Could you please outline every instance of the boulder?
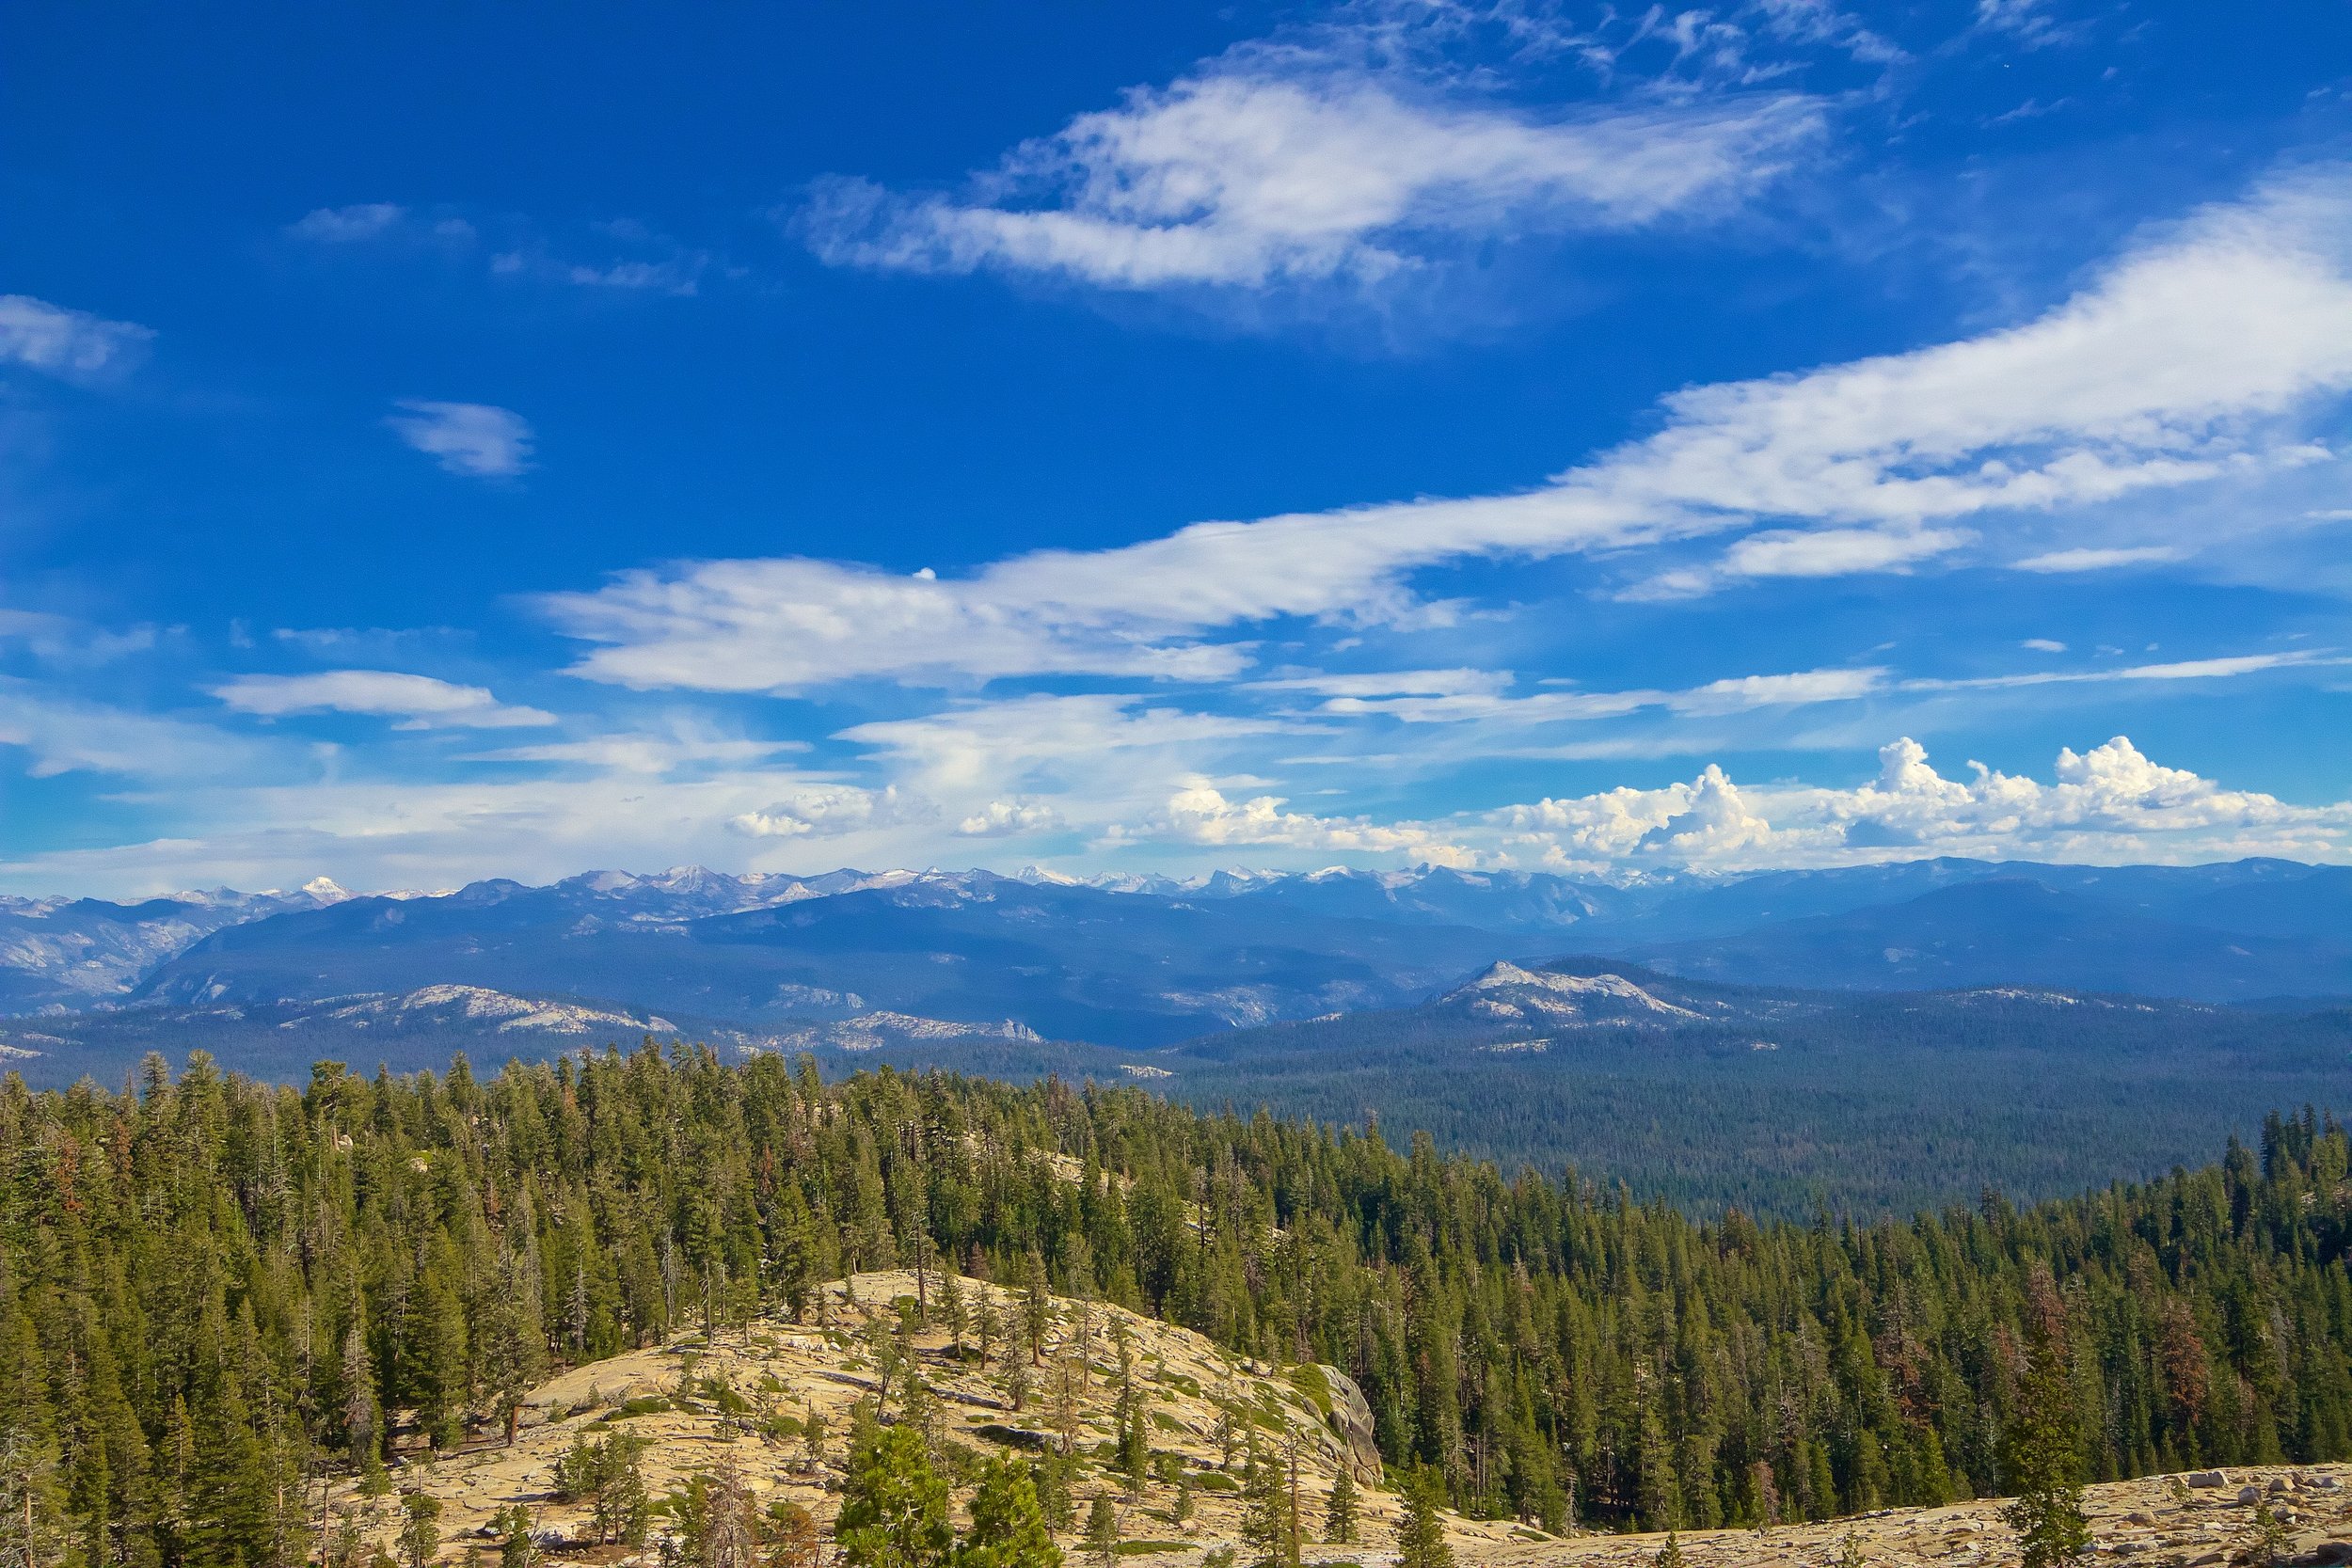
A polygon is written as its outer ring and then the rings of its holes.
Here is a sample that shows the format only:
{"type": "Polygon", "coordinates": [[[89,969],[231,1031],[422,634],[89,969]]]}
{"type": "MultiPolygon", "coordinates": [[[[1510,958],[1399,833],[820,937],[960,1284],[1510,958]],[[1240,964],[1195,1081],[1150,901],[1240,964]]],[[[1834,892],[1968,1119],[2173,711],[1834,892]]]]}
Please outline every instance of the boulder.
{"type": "Polygon", "coordinates": [[[1355,1478],[1359,1483],[1377,1486],[1382,1480],[1382,1462],[1375,1436],[1373,1416],[1360,1388],[1349,1375],[1332,1366],[1319,1367],[1330,1393],[1330,1422],[1343,1444],[1343,1450],[1355,1478]]]}
{"type": "Polygon", "coordinates": [[[2260,1501],[2263,1496],[2263,1490],[2258,1484],[2248,1484],[2239,1489],[2235,1497],[2235,1503],[2240,1506],[2250,1506],[2260,1501]]]}
{"type": "Polygon", "coordinates": [[[2199,1489],[2211,1489],[2224,1487],[2227,1482],[2226,1473],[2219,1470],[2191,1472],[2186,1478],[2186,1483],[2189,1487],[2199,1489]]]}

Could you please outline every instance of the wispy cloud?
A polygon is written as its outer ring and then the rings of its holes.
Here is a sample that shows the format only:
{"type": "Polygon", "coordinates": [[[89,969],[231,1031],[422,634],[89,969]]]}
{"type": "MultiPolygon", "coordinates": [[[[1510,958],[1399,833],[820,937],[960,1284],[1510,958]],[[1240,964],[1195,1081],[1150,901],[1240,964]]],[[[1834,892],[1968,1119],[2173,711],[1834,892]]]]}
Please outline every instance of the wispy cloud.
{"type": "Polygon", "coordinates": [[[387,423],[409,447],[437,458],[443,468],[452,473],[477,478],[508,478],[530,468],[534,436],[530,422],[509,409],[487,404],[423,400],[399,400],[394,406],[402,411],[387,418],[387,423]]]}
{"type": "Polygon", "coordinates": [[[286,227],[287,235],[315,245],[357,251],[369,246],[437,251],[449,256],[487,257],[482,263],[492,277],[540,280],[591,288],[692,296],[714,260],[708,251],[684,245],[634,219],[615,219],[586,225],[586,234],[550,235],[538,223],[515,215],[485,217],[480,223],[443,208],[421,211],[396,202],[371,202],[316,209],[286,227]]]}
{"type": "Polygon", "coordinates": [[[554,716],[536,708],[501,705],[487,689],[454,684],[418,674],[384,671],[346,670],[291,675],[251,675],[239,677],[213,689],[213,695],[232,709],[267,718],[307,713],[332,712],[396,718],[403,729],[529,727],[554,723],[554,716]]]}
{"type": "Polygon", "coordinates": [[[2053,15],[2053,0],[1978,0],[1975,22],[1979,30],[2007,36],[2028,50],[2073,41],[2082,34],[2082,24],[2060,24],[2053,15]]]}
{"type": "Polygon", "coordinates": [[[11,363],[59,376],[74,378],[97,375],[117,369],[137,355],[154,336],[151,329],[135,324],[109,320],[22,294],[0,294],[0,363],[11,363]]]}
{"type": "MultiPolygon", "coordinates": [[[[2297,652],[2241,655],[2074,671],[2042,671],[1962,678],[1919,677],[1899,682],[1899,689],[1914,691],[1991,690],[2064,685],[2217,680],[2282,670],[2352,664],[2352,659],[2321,649],[2297,652]]],[[[2063,644],[2028,644],[2049,646],[2063,652],[2063,644]]]]}
{"type": "Polygon", "coordinates": [[[1660,107],[1544,120],[1502,108],[1417,103],[1373,79],[1286,80],[1248,72],[1189,79],[1166,89],[1136,91],[1120,109],[1081,117],[1058,135],[1019,149],[973,198],[901,198],[862,180],[820,183],[802,219],[816,254],[833,263],[943,274],[990,269],[1058,275],[1097,286],[1138,290],[1198,285],[1257,288],[1308,279],[1371,285],[1428,261],[1438,247],[1475,236],[1640,229],[1732,201],[1768,181],[1820,127],[1818,109],[1792,96],[1712,107],[1660,107]]]}
{"type": "Polygon", "coordinates": [[[2244,202],[2213,208],[2133,249],[2068,302],[2025,324],[1950,343],[1786,376],[1697,388],[1666,400],[1663,428],[1520,494],[1397,503],[1189,527],[1164,538],[1106,551],[1041,551],[994,562],[964,578],[897,577],[854,564],[807,560],[711,561],[621,575],[605,588],[540,601],[561,630],[594,645],[576,673],[631,687],[784,691],[866,675],[946,685],[1053,672],[1222,681],[1248,668],[1253,650],[1214,634],[1282,616],[1392,623],[1419,610],[1410,574],[1462,560],[1617,551],[1736,531],[1748,535],[1672,586],[1685,596],[1761,573],[1883,571],[1960,558],[2005,519],[2076,513],[2146,492],[2262,474],[2325,458],[2289,416],[2352,387],[2352,169],[2334,166],[2280,180],[2244,202]]]}
{"type": "Polygon", "coordinates": [[[24,752],[28,774],[42,778],[85,771],[179,784],[251,777],[263,761],[253,743],[205,725],[166,716],[141,713],[61,694],[31,682],[0,676],[0,745],[24,752]]]}
{"type": "Polygon", "coordinates": [[[401,229],[410,218],[406,207],[387,201],[315,209],[288,227],[287,232],[299,239],[326,244],[351,244],[382,238],[401,229]]]}
{"type": "Polygon", "coordinates": [[[694,296],[714,260],[708,251],[684,245],[634,220],[619,219],[590,226],[602,244],[622,252],[585,261],[533,234],[491,256],[489,266],[493,275],[537,277],[582,287],[694,296]]]}
{"type": "MultiPolygon", "coordinates": [[[[1466,242],[1577,231],[1616,232],[1723,214],[1768,184],[1821,136],[1824,106],[1799,94],[1772,91],[1655,93],[1541,114],[1515,106],[1491,90],[1494,78],[1463,69],[1446,49],[1471,30],[1461,8],[1381,8],[1238,46],[1164,87],[1133,87],[1117,106],[1080,115],[1056,133],[1023,144],[957,194],[904,195],[855,178],[821,181],[793,220],[818,257],[834,263],[937,274],[998,269],[1121,290],[1245,289],[1333,282],[1367,289],[1446,257],[1466,242]]],[[[1572,53],[1615,63],[1632,40],[1579,36],[1531,16],[1507,33],[1515,52],[1572,53]]],[[[1814,42],[1849,38],[1848,19],[1805,0],[1780,0],[1756,13],[1768,31],[1814,42]]]]}
{"type": "Polygon", "coordinates": [[[2079,547],[2042,553],[2012,562],[2016,570],[2048,574],[2089,572],[2130,565],[2160,563],[2179,560],[2184,552],[2177,547],[2167,546],[2119,547],[2079,547]]]}

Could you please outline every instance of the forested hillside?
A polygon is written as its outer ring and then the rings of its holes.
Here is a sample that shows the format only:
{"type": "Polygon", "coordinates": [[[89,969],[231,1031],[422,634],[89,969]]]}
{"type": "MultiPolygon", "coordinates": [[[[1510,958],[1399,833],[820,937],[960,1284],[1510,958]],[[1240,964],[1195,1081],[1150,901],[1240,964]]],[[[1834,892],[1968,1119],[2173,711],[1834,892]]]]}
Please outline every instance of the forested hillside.
{"type": "Polygon", "coordinates": [[[685,1324],[800,1310],[818,1281],[855,1269],[925,1265],[1118,1301],[1200,1330],[1229,1348],[1279,1360],[1331,1362],[1360,1381],[1385,1458],[1433,1464],[1469,1512],[1696,1526],[1756,1520],[1769,1505],[1803,1517],[1995,1491],[2032,1345],[2056,1357],[2088,1473],[2098,1480],[2188,1464],[2340,1457],[2352,1450],[2352,1286],[2345,1270],[2352,1149],[2332,1123],[2274,1118],[2259,1152],[2233,1146],[2217,1166],[2020,1212],[2000,1201],[1870,1227],[1693,1221],[1575,1176],[1557,1181],[1311,1126],[1195,1115],[1141,1093],[880,1074],[820,1086],[812,1069],[642,1051],[474,1075],[364,1080],[325,1064],[300,1091],[226,1076],[200,1055],[176,1082],[157,1060],[129,1095],[0,1087],[0,1440],[11,1518],[29,1507],[48,1562],[252,1564],[299,1561],[318,1475],[373,1465],[401,1445],[495,1439],[549,1367],[612,1354],[685,1324]]]}

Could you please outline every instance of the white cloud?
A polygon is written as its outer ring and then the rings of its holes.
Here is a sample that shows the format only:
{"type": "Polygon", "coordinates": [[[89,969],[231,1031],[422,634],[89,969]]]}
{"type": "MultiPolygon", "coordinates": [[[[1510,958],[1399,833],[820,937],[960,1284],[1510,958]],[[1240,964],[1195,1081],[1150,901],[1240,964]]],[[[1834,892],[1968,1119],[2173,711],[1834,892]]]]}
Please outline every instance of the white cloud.
{"type": "Polygon", "coordinates": [[[2029,650],[2058,654],[2068,652],[2068,644],[2062,641],[2042,638],[2034,638],[2022,641],[2019,645],[2029,650]]]}
{"type": "Polygon", "coordinates": [[[2080,547],[2043,553],[2012,562],[2016,570],[2050,574],[2086,572],[2127,565],[2156,563],[2179,560],[2183,552],[2172,546],[2156,546],[2123,547],[2080,547]]]}
{"type": "Polygon", "coordinates": [[[2070,41],[2081,35],[2081,24],[2060,25],[2050,17],[2049,0],[1978,0],[1976,23],[1979,30],[2007,34],[2029,50],[2070,41]]]}
{"type": "MultiPolygon", "coordinates": [[[[1559,689],[1515,697],[1506,693],[1507,676],[1481,681],[1465,678],[1484,672],[1432,672],[1400,677],[1337,677],[1343,691],[1395,689],[1397,695],[1333,695],[1315,709],[1317,713],[1347,717],[1379,715],[1412,723],[1479,722],[1521,726],[1621,718],[1653,708],[1686,716],[1715,716],[1764,708],[1851,701],[1885,689],[1887,671],[1879,667],[1858,667],[1724,678],[1684,690],[1640,689],[1589,692],[1559,689]]],[[[1313,683],[1301,680],[1256,683],[1276,689],[1313,683]]]]}
{"type": "Polygon", "coordinates": [[[135,324],[112,321],[21,294],[0,294],[0,363],[12,363],[65,377],[93,376],[116,368],[136,354],[154,336],[151,329],[135,324]]]}
{"type": "Polygon", "coordinates": [[[736,831],[756,838],[830,838],[930,816],[928,806],[901,795],[895,785],[877,791],[846,784],[806,784],[761,809],[737,815],[729,820],[736,831]]]}
{"type": "MultiPolygon", "coordinates": [[[[1731,547],[1729,572],[1886,570],[1948,552],[2010,514],[2074,512],[2138,494],[2324,459],[2289,419],[2317,398],[2352,388],[2352,169],[2334,166],[2275,182],[2247,202],[2213,208],[2135,248],[2070,300],[2026,324],[1952,343],[1780,377],[1692,388],[1666,400],[1664,428],[1521,494],[1405,502],[1189,527],[1161,539],[1100,552],[1043,551],[999,561],[961,578],[898,578],[859,566],[804,560],[716,561],[622,575],[603,589],[541,600],[560,628],[593,646],[576,673],[626,686],[784,691],[867,674],[944,685],[1017,674],[1088,673],[1193,680],[1228,679],[1247,666],[1252,650],[1212,634],[1280,617],[1392,622],[1415,611],[1411,573],[1463,560],[1601,552],[1775,524],[1731,547]]],[[[1682,591],[1701,591],[1723,579],[1713,568],[1694,571],[1682,591]]]]}
{"type": "Polygon", "coordinates": [[[165,636],[165,629],[151,624],[137,624],[114,631],[52,612],[0,609],[0,641],[20,642],[44,663],[60,668],[91,668],[153,650],[165,636]]]}
{"type": "Polygon", "coordinates": [[[487,689],[459,685],[411,673],[359,669],[293,675],[251,675],[238,677],[212,689],[215,697],[238,711],[272,718],[302,713],[335,712],[398,718],[402,729],[519,727],[552,724],[555,716],[534,708],[501,705],[487,689]]]}
{"type": "Polygon", "coordinates": [[[1950,691],[2012,689],[2057,685],[2095,684],[2137,681],[2179,681],[2222,679],[2284,669],[2335,666],[2352,663],[2352,659],[2318,649],[2282,653],[2230,656],[2101,669],[2054,672],[2026,672],[1998,675],[1959,678],[1915,677],[1899,683],[1900,689],[1914,691],[1950,691]]]}
{"type": "Polygon", "coordinates": [[[1341,697],[1368,698],[1403,695],[1450,697],[1491,695],[1507,688],[1511,682],[1510,672],[1465,668],[1453,669],[1338,673],[1288,673],[1249,683],[1251,689],[1275,691],[1296,690],[1341,697]]]}
{"type": "Polygon", "coordinates": [[[1057,831],[1067,825],[1059,811],[1049,803],[1027,799],[992,800],[977,812],[962,818],[956,828],[957,834],[966,837],[1011,837],[1057,831]]]}
{"type": "Polygon", "coordinates": [[[1104,838],[1106,846],[1149,839],[1208,847],[1253,846],[1324,851],[1355,851],[1387,855],[1404,853],[1437,863],[1464,863],[1472,857],[1420,824],[1382,824],[1363,818],[1335,818],[1281,810],[1286,801],[1273,795],[1231,801],[1209,780],[1194,779],[1182,783],[1161,809],[1138,826],[1116,825],[1104,838]]]}
{"type": "Polygon", "coordinates": [[[1770,707],[1802,705],[1856,700],[1883,689],[1887,671],[1878,667],[1823,669],[1780,674],[1723,678],[1666,698],[1666,705],[1678,714],[1713,715],[1770,707]]]}
{"type": "Polygon", "coordinates": [[[494,405],[425,400],[397,400],[396,406],[404,412],[389,417],[386,422],[413,449],[437,458],[446,471],[469,477],[499,478],[516,476],[531,467],[532,434],[531,425],[516,413],[494,405]]]}
{"type": "Polygon", "coordinates": [[[1717,569],[1725,576],[1755,578],[1776,577],[1826,577],[1900,569],[1915,562],[1952,551],[1972,541],[1975,535],[1964,530],[1907,529],[1828,530],[1763,532],[1740,540],[1726,551],[1717,569]]]}
{"type": "Polygon", "coordinates": [[[148,780],[196,781],[246,775],[264,763],[263,748],[209,727],[167,717],[137,713],[62,696],[23,680],[0,676],[0,745],[25,752],[27,772],[36,778],[87,771],[148,780]]]}
{"type": "Polygon", "coordinates": [[[1712,764],[1690,784],[1535,802],[1486,814],[1484,823],[1500,832],[1500,852],[1519,863],[1592,870],[1652,861],[1724,868],[1840,864],[1941,855],[2087,863],[2187,862],[2261,855],[2340,861],[2352,858],[2352,801],[2303,807],[2257,792],[2230,789],[2185,770],[2160,766],[2119,736],[2083,752],[2060,750],[2052,784],[1971,764],[1972,779],[1940,776],[1918,743],[1905,737],[1882,748],[1879,777],[1851,790],[1784,784],[1741,790],[1712,764]]]}
{"type": "Polygon", "coordinates": [[[316,209],[288,227],[288,232],[300,239],[329,244],[348,244],[381,238],[402,227],[409,216],[406,209],[399,203],[378,202],[316,209]]]}
{"type": "Polygon", "coordinates": [[[1080,116],[1057,134],[1021,146],[965,199],[899,198],[860,180],[822,183],[802,221],[815,250],[827,261],[923,272],[966,272],[984,267],[1065,276],[1098,286],[1131,289],[1196,285],[1262,288],[1283,281],[1339,279],[1369,284],[1419,265],[1433,245],[1462,238],[1568,229],[1626,230],[1730,204],[1772,178],[1820,127],[1819,106],[1794,96],[1598,111],[1547,120],[1486,103],[1447,102],[1391,74],[1320,67],[1288,51],[1250,50],[1163,89],[1136,88],[1119,108],[1080,116]]]}
{"type": "Polygon", "coordinates": [[[606,773],[661,777],[691,770],[747,768],[784,754],[808,751],[806,742],[754,739],[716,736],[689,725],[677,725],[668,733],[613,733],[574,740],[503,747],[469,754],[464,761],[517,764],[547,764],[581,768],[606,773]]]}

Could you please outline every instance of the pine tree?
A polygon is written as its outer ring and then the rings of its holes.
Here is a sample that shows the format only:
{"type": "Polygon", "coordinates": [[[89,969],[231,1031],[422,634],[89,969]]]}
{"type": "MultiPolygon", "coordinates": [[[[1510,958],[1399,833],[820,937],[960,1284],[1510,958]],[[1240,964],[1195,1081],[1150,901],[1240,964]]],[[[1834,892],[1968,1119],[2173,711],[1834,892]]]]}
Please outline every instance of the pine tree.
{"type": "Polygon", "coordinates": [[[410,1492],[402,1497],[403,1520],[399,1539],[408,1568],[428,1568],[437,1556],[440,1541],[438,1523],[443,1507],[437,1499],[423,1492],[410,1492]]]}
{"type": "Polygon", "coordinates": [[[2003,1511],[2004,1519],[2017,1534],[2023,1568],[2054,1568],[2080,1558],[2090,1545],[2063,1307],[2046,1267],[2037,1264],[2028,1278],[2026,1311],[2026,1367],[2019,1386],[2007,1459],[2007,1486],[2014,1500],[2003,1511]]]}
{"type": "Polygon", "coordinates": [[[1325,1519],[1324,1539],[1329,1544],[1354,1544],[1357,1539],[1358,1526],[1356,1486],[1348,1462],[1343,1456],[1339,1463],[1328,1497],[1325,1519]]]}
{"type": "Polygon", "coordinates": [[[813,1468],[822,1465],[826,1461],[829,1422],[824,1413],[811,1404],[806,1407],[803,1421],[803,1437],[808,1465],[813,1468]]]}
{"type": "Polygon", "coordinates": [[[1435,1471],[1426,1466],[1416,1466],[1407,1478],[1402,1500],[1403,1506],[1395,1535],[1399,1556],[1397,1568],[1454,1568],[1454,1557],[1445,1536],[1440,1512],[1443,1499],[1442,1483],[1435,1471]]]}
{"type": "Polygon", "coordinates": [[[1085,1536],[1088,1550],[1099,1568],[1116,1568],[1120,1533],[1116,1509],[1108,1494],[1096,1494],[1089,1507],[1085,1536]]]}
{"type": "Polygon", "coordinates": [[[1042,1256],[1032,1246],[1025,1255],[1023,1296],[1020,1306],[1020,1316],[1023,1332],[1027,1343],[1032,1366],[1043,1366],[1042,1351],[1045,1336],[1052,1324],[1054,1316],[1042,1256]]]}
{"type": "Polygon", "coordinates": [[[764,1568],[819,1568],[823,1555],[821,1538],[814,1516],[805,1507],[783,1498],[771,1503],[763,1526],[763,1539],[769,1548],[764,1568]]]}
{"type": "Polygon", "coordinates": [[[756,1525],[751,1496],[739,1468],[730,1460],[724,1461],[711,1473],[694,1560],[698,1568],[758,1568],[756,1525]]]}
{"type": "Polygon", "coordinates": [[[984,1372],[988,1370],[991,1353],[1000,1336],[1001,1326],[993,1291],[983,1283],[976,1289],[975,1329],[980,1370],[984,1372]]]}
{"type": "Polygon", "coordinates": [[[888,1428],[852,1456],[842,1506],[834,1529],[840,1558],[846,1568],[944,1568],[950,1559],[954,1537],[947,1519],[948,1488],[931,1468],[918,1434],[904,1427],[888,1428]]]}
{"type": "Polygon", "coordinates": [[[1669,1528],[1665,1541],[1653,1559],[1654,1568],[1684,1568],[1685,1559],[1679,1544],[1677,1531],[1669,1528]]]}
{"type": "Polygon", "coordinates": [[[2250,1568],[2275,1568],[2287,1555],[2290,1538],[2284,1524],[2265,1501],[2257,1504],[2243,1535],[2237,1555],[2237,1560],[2250,1568]]]}
{"type": "Polygon", "coordinates": [[[983,1467],[971,1505],[971,1528],[958,1554],[958,1568],[1061,1568],[1064,1555],[1052,1539],[1033,1479],[1026,1466],[1004,1454],[991,1459],[983,1467]]]}
{"type": "Polygon", "coordinates": [[[1283,1458],[1261,1452],[1253,1433],[1246,1452],[1242,1475],[1243,1539],[1257,1555],[1255,1560],[1271,1568],[1296,1568],[1300,1545],[1295,1494],[1283,1458]]]}
{"type": "Polygon", "coordinates": [[[1114,1338],[1119,1366],[1114,1413],[1117,1465],[1126,1481],[1129,1498],[1140,1497],[1151,1463],[1144,1395],[1136,1374],[1136,1358],[1132,1337],[1122,1319],[1114,1319],[1114,1338]]]}
{"type": "Polygon", "coordinates": [[[949,1352],[959,1363],[962,1360],[968,1318],[961,1282],[957,1275],[951,1271],[943,1275],[940,1288],[940,1319],[949,1337],[949,1352]]]}
{"type": "Polygon", "coordinates": [[[533,1568],[539,1558],[532,1531],[533,1521],[528,1509],[519,1503],[501,1512],[494,1519],[493,1526],[501,1534],[499,1560],[500,1568],[533,1568]]]}

